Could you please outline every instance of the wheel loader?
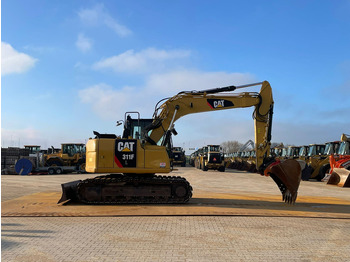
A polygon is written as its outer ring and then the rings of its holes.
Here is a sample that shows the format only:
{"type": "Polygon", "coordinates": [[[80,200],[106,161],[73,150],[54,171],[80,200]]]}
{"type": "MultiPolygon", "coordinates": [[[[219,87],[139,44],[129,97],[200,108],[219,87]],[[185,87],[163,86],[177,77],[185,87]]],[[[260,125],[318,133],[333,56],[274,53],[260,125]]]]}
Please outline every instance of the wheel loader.
{"type": "Polygon", "coordinates": [[[338,154],[336,155],[331,155],[329,159],[329,177],[326,178],[327,184],[332,184],[337,185],[341,187],[350,187],[350,135],[343,134],[341,137],[341,143],[339,147],[338,154]]]}
{"type": "Polygon", "coordinates": [[[203,171],[208,171],[209,169],[221,171],[219,172],[225,172],[225,164],[224,157],[221,146],[220,148],[220,145],[208,145],[204,147],[203,148],[203,153],[200,158],[200,166],[203,171]]]}
{"type": "Polygon", "coordinates": [[[309,146],[301,146],[299,151],[299,155],[298,159],[303,161],[307,161],[306,160],[308,154],[309,146]]]}
{"type": "Polygon", "coordinates": [[[274,156],[276,158],[280,159],[282,156],[282,154],[285,148],[283,144],[283,143],[280,144],[274,147],[270,155],[274,156]]]}
{"type": "Polygon", "coordinates": [[[326,173],[329,169],[329,156],[337,152],[339,147],[340,141],[334,141],[332,142],[328,142],[325,144],[313,144],[309,146],[309,150],[305,168],[302,171],[302,179],[304,180],[315,179],[321,181],[325,177],[326,173]]]}
{"type": "Polygon", "coordinates": [[[85,172],[85,162],[86,164],[85,155],[85,144],[81,143],[65,143],[61,144],[61,149],[60,151],[56,153],[46,154],[44,156],[44,166],[48,166],[52,167],[57,166],[76,166],[77,170],[81,172],[85,172]]]}
{"type": "Polygon", "coordinates": [[[287,159],[297,159],[299,156],[300,147],[298,146],[288,146],[286,156],[287,159]]]}
{"type": "Polygon", "coordinates": [[[288,203],[295,203],[300,182],[301,171],[300,166],[296,160],[276,161],[268,156],[270,151],[273,107],[272,89],[268,81],[239,86],[229,86],[198,91],[183,91],[170,98],[160,100],[156,105],[152,119],[141,119],[139,115],[137,119],[133,119],[127,113],[125,117],[123,137],[119,137],[113,134],[101,134],[94,132],[95,138],[89,139],[86,145],[86,171],[90,173],[110,173],[90,179],[73,181],[62,185],[62,196],[58,203],[65,203],[70,200],[88,204],[108,204],[185,203],[189,201],[192,195],[192,188],[189,182],[184,178],[176,176],[166,176],[172,169],[170,164],[171,136],[177,134],[174,124],[176,120],[188,114],[204,112],[213,112],[218,113],[222,110],[250,107],[254,107],[256,167],[261,175],[270,176],[277,185],[282,194],[282,200],[288,203]],[[242,89],[257,85],[261,86],[260,92],[252,92],[232,93],[237,89],[242,89]]]}
{"type": "Polygon", "coordinates": [[[173,147],[172,150],[172,155],[173,165],[181,165],[183,167],[187,166],[186,165],[186,159],[185,152],[182,147],[173,147]]]}

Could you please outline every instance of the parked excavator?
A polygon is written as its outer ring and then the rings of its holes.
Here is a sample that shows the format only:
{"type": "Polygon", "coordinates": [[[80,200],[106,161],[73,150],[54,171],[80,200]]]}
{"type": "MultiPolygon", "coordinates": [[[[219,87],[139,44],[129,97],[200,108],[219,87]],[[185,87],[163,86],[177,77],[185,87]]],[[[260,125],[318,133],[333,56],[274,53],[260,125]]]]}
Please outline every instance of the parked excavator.
{"type": "Polygon", "coordinates": [[[139,113],[137,119],[132,119],[129,113],[125,114],[123,137],[118,137],[113,134],[101,134],[94,132],[96,138],[87,140],[86,149],[86,171],[90,173],[112,173],[90,179],[74,181],[62,185],[62,196],[58,203],[65,203],[70,200],[88,204],[105,204],[184,203],[188,202],[192,195],[192,187],[186,179],[178,176],[165,176],[155,175],[156,172],[165,174],[171,172],[169,152],[171,148],[171,136],[177,134],[174,125],[175,121],[187,114],[238,108],[255,107],[253,115],[255,123],[255,138],[256,166],[258,171],[261,175],[270,176],[278,186],[286,203],[295,203],[301,178],[301,169],[297,161],[293,160],[277,161],[269,156],[270,148],[273,108],[272,90],[268,81],[239,86],[230,86],[199,91],[183,91],[172,97],[160,100],[156,105],[152,119],[141,119],[139,113]],[[236,90],[261,84],[261,92],[225,93],[236,90]]]}

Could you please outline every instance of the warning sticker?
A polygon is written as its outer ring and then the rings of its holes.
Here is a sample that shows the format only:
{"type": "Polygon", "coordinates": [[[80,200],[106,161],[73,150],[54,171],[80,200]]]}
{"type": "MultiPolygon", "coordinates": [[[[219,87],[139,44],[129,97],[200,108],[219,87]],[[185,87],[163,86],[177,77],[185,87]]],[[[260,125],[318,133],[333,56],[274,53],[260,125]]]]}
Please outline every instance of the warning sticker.
{"type": "Polygon", "coordinates": [[[137,144],[137,140],[116,139],[115,142],[115,159],[114,159],[117,166],[121,168],[136,167],[137,144]]]}

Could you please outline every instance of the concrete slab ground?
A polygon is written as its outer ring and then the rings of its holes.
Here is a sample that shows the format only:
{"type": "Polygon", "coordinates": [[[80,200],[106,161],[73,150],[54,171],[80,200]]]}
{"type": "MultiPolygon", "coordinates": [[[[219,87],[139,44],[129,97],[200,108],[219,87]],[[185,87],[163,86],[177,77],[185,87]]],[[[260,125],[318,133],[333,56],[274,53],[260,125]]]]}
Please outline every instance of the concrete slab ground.
{"type": "MultiPolygon", "coordinates": [[[[2,261],[8,261],[350,261],[350,219],[318,218],[302,217],[254,216],[247,214],[243,216],[189,216],[150,216],[100,217],[2,217],[2,261]]],[[[277,201],[280,196],[279,190],[272,180],[258,175],[230,170],[224,173],[213,171],[204,172],[187,166],[172,174],[183,176],[189,180],[198,196],[239,195],[247,198],[272,199],[277,206],[285,204],[277,201]]],[[[42,192],[60,192],[60,184],[78,179],[85,179],[94,175],[16,176],[8,176],[2,175],[2,203],[42,192]]],[[[341,188],[318,182],[302,182],[299,192],[300,202],[310,198],[318,209],[327,208],[340,207],[334,203],[348,203],[350,199],[350,188],[341,188]]],[[[337,211],[343,214],[349,213],[346,204],[337,211]]],[[[238,203],[243,200],[231,199],[226,205],[238,203]]],[[[298,203],[294,206],[298,208],[298,203]]]]}

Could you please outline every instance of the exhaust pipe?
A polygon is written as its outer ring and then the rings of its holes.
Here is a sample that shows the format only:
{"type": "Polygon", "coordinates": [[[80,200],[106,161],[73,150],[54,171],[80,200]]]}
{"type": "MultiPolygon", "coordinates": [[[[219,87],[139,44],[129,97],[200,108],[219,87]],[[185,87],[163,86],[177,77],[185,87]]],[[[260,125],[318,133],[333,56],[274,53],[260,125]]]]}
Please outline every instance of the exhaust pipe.
{"type": "Polygon", "coordinates": [[[78,184],[83,180],[77,180],[75,181],[70,182],[62,184],[61,183],[62,190],[62,194],[61,198],[58,202],[57,204],[59,204],[63,205],[69,202],[70,201],[77,201],[79,200],[77,192],[77,190],[78,184]]]}

